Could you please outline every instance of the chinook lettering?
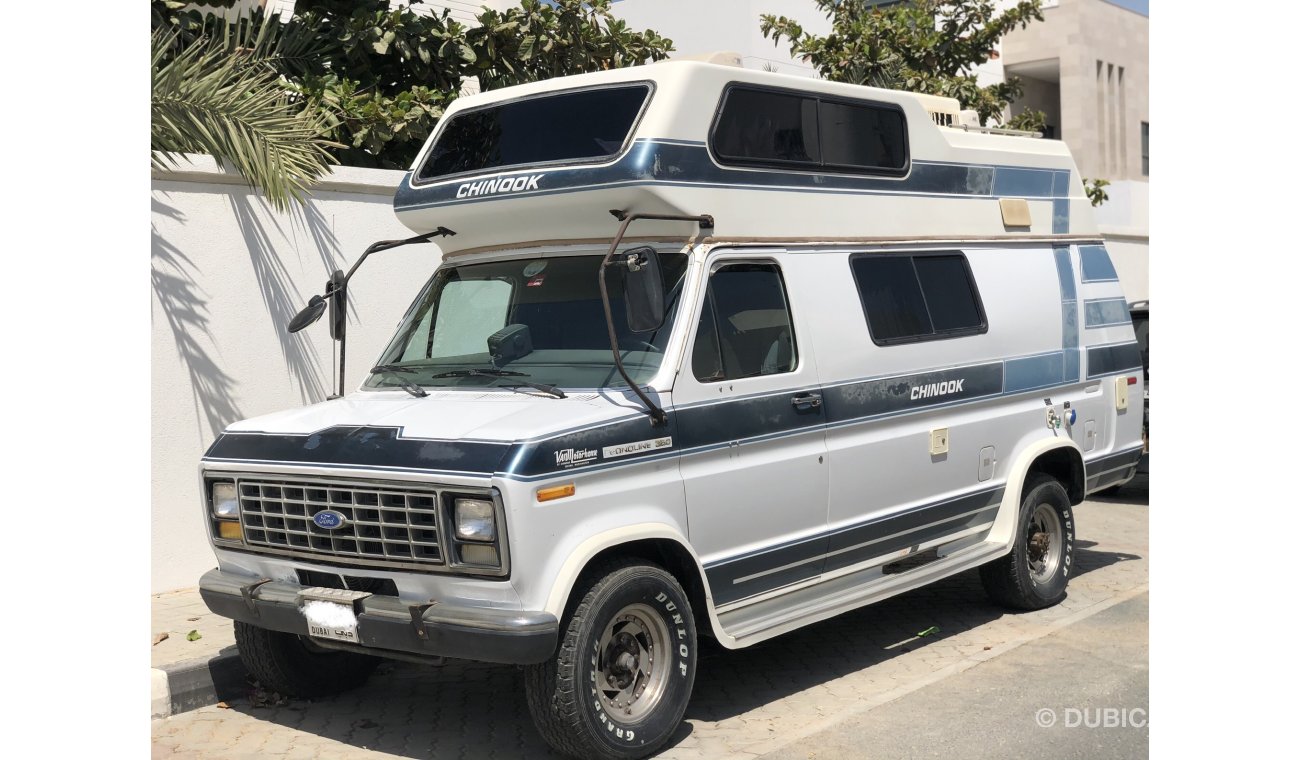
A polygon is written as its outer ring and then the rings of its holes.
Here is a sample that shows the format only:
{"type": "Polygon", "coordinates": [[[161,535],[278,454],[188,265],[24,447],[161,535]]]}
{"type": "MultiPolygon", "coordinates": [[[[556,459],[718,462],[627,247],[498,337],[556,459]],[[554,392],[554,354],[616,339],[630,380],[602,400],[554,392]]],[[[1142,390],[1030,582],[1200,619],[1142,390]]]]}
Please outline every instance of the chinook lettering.
{"type": "Polygon", "coordinates": [[[948,395],[962,392],[963,388],[964,378],[956,380],[948,381],[913,387],[910,394],[911,400],[916,400],[936,396],[948,395]]]}
{"type": "Polygon", "coordinates": [[[457,189],[456,198],[474,197],[483,195],[513,193],[528,190],[539,190],[538,182],[545,174],[537,174],[514,177],[502,177],[470,183],[461,184],[457,189]]]}

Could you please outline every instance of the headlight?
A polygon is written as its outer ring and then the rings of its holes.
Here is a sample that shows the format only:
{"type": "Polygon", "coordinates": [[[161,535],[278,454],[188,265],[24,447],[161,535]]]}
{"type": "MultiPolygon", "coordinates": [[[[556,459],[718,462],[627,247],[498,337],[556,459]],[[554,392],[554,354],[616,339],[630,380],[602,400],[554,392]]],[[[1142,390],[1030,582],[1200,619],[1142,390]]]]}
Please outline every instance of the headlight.
{"type": "Polygon", "coordinates": [[[239,518],[240,510],[236,489],[234,483],[224,482],[212,484],[212,507],[213,515],[219,519],[228,519],[233,520],[239,518]]]}
{"type": "Polygon", "coordinates": [[[459,498],[454,501],[455,510],[456,536],[462,539],[477,541],[493,541],[495,537],[495,509],[492,501],[481,499],[459,498]]]}

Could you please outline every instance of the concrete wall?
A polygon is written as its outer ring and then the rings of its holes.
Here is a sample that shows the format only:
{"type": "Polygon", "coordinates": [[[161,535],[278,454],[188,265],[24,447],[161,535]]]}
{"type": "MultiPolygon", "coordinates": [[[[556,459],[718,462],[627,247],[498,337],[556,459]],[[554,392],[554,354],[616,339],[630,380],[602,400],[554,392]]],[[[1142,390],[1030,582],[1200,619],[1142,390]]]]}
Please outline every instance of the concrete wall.
{"type": "Polygon", "coordinates": [[[1149,122],[1148,17],[1101,0],[1060,0],[1058,7],[1043,10],[1044,20],[1007,34],[1002,41],[1002,62],[1010,69],[1017,64],[1059,59],[1061,115],[1059,125],[1060,135],[1070,147],[1084,176],[1108,178],[1113,181],[1141,178],[1141,122],[1149,122]],[[1118,69],[1123,68],[1122,87],[1118,69]]]}
{"type": "MultiPolygon", "coordinates": [[[[155,173],[152,183],[152,356],[152,592],[195,586],[200,574],[215,565],[202,520],[197,475],[200,456],[220,430],[231,421],[323,400],[332,386],[333,349],[324,320],[293,337],[283,330],[288,319],[322,288],[331,270],[346,267],[374,240],[410,236],[393,215],[390,198],[402,172],[342,167],[321,185],[305,208],[278,214],[208,157],[196,157],[187,170],[155,173]]],[[[419,245],[375,254],[358,273],[349,288],[353,309],[349,327],[347,387],[356,388],[387,342],[401,316],[441,258],[435,245],[419,245]]]]}

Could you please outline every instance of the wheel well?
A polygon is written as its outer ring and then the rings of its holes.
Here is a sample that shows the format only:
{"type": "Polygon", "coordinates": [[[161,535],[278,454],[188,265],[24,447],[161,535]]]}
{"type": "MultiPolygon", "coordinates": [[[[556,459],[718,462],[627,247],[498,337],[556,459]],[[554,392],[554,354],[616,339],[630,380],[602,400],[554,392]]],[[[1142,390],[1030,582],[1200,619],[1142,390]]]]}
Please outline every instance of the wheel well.
{"type": "Polygon", "coordinates": [[[588,561],[579,575],[574,588],[570,593],[569,605],[573,604],[578,595],[575,590],[589,580],[588,576],[592,569],[611,559],[632,557],[646,560],[658,564],[674,576],[686,592],[691,605],[698,635],[711,637],[713,632],[708,613],[703,582],[694,559],[682,545],[670,539],[662,538],[651,538],[638,540],[612,546],[602,550],[588,561]]]}
{"type": "Polygon", "coordinates": [[[1083,501],[1085,494],[1085,473],[1081,455],[1075,449],[1068,447],[1060,447],[1048,451],[1038,456],[1030,466],[1026,474],[1026,483],[1034,474],[1045,474],[1059,481],[1065,488],[1073,506],[1083,501]]]}

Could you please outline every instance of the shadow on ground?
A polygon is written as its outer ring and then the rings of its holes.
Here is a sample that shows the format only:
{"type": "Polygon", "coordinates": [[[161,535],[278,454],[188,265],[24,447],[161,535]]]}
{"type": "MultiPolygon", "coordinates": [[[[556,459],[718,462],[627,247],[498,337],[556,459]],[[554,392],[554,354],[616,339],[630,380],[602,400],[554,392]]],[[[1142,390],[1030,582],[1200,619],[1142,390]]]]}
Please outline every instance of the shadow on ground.
{"type": "MultiPolygon", "coordinates": [[[[387,662],[363,689],[336,698],[255,708],[247,698],[230,701],[232,709],[343,743],[409,758],[456,757],[554,757],[533,728],[524,695],[521,668],[460,662],[439,667],[387,662]],[[466,747],[466,737],[473,737],[472,747],[466,747]]],[[[739,651],[729,651],[712,642],[704,643],[688,720],[720,721],[836,678],[885,662],[904,653],[929,646],[1010,613],[988,602],[976,571],[969,571],[931,585],[739,651]],[[922,639],[915,634],[935,626],[939,631],[922,639]]],[[[1080,576],[1115,563],[1139,559],[1136,555],[1096,550],[1094,542],[1080,541],[1075,554],[1080,576]]],[[[688,737],[692,726],[684,722],[673,743],[688,737]]]]}

